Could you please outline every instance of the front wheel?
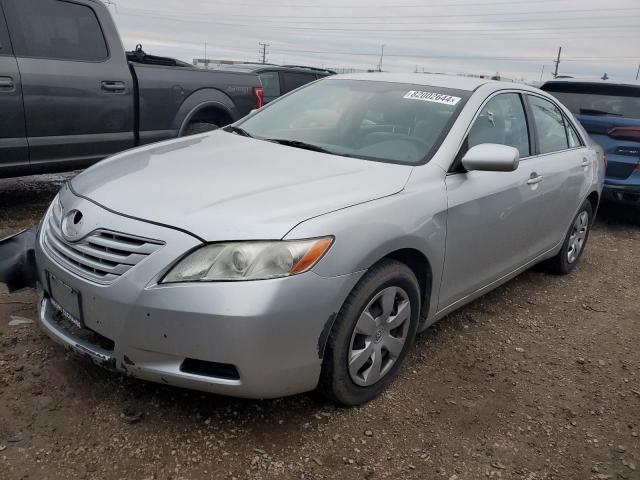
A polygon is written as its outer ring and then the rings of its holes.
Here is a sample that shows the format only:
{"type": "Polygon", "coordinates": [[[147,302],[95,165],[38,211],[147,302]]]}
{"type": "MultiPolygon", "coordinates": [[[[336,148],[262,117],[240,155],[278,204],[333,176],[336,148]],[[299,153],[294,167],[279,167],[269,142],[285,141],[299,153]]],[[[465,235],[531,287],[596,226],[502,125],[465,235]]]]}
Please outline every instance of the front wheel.
{"type": "Polygon", "coordinates": [[[593,220],[593,209],[590,202],[586,201],[582,206],[574,219],[566,236],[560,252],[554,257],[548,261],[549,269],[554,273],[562,275],[572,272],[576,267],[578,262],[581,257],[587,242],[593,220]]]}
{"type": "Polygon", "coordinates": [[[420,313],[420,288],[415,275],[405,264],[392,260],[384,260],[370,269],[351,292],[337,317],[326,347],[319,389],[325,396],[342,405],[357,405],[371,400],[385,389],[394,379],[415,337],[420,313]]]}

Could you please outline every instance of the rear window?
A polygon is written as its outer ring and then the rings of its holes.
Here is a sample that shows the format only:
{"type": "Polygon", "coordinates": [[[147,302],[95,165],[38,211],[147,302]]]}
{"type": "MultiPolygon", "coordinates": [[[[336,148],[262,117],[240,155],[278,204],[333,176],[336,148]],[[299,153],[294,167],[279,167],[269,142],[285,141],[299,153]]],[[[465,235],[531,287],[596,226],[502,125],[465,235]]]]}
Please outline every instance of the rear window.
{"type": "Polygon", "coordinates": [[[282,73],[284,87],[284,91],[287,93],[298,88],[299,87],[316,80],[316,76],[311,74],[294,72],[286,72],[286,71],[282,73]]]}
{"type": "Polygon", "coordinates": [[[576,115],[611,116],[640,119],[640,87],[614,85],[588,84],[569,84],[560,83],[544,85],[543,89],[554,96],[576,115]]]}
{"type": "Polygon", "coordinates": [[[264,101],[268,102],[280,96],[281,94],[279,76],[277,71],[267,71],[259,73],[259,78],[263,87],[264,93],[264,101]]]}
{"type": "Polygon", "coordinates": [[[8,55],[12,54],[9,42],[8,34],[5,23],[4,17],[2,12],[2,8],[0,5],[0,55],[8,55]]]}

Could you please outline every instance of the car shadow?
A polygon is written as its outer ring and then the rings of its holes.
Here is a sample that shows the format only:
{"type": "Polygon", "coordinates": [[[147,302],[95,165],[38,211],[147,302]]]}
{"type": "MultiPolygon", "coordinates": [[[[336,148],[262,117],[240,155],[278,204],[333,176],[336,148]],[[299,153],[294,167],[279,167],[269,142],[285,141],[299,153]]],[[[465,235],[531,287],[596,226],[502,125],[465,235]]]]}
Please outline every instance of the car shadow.
{"type": "Polygon", "coordinates": [[[596,226],[606,226],[610,228],[615,228],[640,227],[640,204],[636,206],[614,202],[609,200],[603,199],[600,205],[596,219],[596,226]]]}

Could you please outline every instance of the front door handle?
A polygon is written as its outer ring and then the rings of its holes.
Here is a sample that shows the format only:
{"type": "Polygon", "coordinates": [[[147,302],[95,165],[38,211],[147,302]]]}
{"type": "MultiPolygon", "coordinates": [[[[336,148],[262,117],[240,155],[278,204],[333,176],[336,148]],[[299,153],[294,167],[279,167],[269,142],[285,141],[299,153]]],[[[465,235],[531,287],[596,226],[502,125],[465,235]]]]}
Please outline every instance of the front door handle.
{"type": "Polygon", "coordinates": [[[538,174],[534,172],[534,173],[531,174],[530,178],[527,182],[528,185],[534,185],[539,183],[543,181],[543,176],[538,174]]]}
{"type": "Polygon", "coordinates": [[[101,81],[101,89],[106,92],[111,93],[123,93],[126,89],[124,82],[112,81],[101,81]]]}
{"type": "Polygon", "coordinates": [[[13,90],[14,88],[14,83],[12,78],[10,77],[0,77],[0,89],[4,89],[13,90]]]}

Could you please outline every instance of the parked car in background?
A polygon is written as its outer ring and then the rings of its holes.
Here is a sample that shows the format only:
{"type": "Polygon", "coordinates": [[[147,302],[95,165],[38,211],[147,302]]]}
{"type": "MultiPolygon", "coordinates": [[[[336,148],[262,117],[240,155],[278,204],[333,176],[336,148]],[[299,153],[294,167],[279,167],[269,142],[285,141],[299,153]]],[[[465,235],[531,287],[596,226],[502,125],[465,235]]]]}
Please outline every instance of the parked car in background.
{"type": "Polygon", "coordinates": [[[111,154],[139,145],[216,128],[237,120],[262,104],[262,88],[256,74],[239,72],[205,71],[176,60],[145,55],[141,50],[126,55],[110,13],[103,3],[97,0],[0,0],[0,142],[0,177],[40,173],[83,168],[111,154]]]}
{"type": "Polygon", "coordinates": [[[259,64],[248,63],[244,64],[235,64],[226,66],[223,68],[239,71],[252,72],[258,74],[264,89],[264,102],[265,104],[299,87],[319,79],[335,74],[335,71],[318,68],[302,66],[288,65],[283,66],[270,64],[259,64]]]}
{"type": "Polygon", "coordinates": [[[578,119],[595,142],[602,146],[608,160],[604,189],[608,196],[618,201],[636,204],[640,203],[640,83],[618,83],[610,81],[585,81],[569,79],[548,81],[541,88],[558,98],[578,119]]]}
{"type": "Polygon", "coordinates": [[[518,84],[440,75],[390,74],[379,73],[330,77],[306,86],[219,131],[142,147],[107,159],[68,181],[47,211],[36,244],[36,258],[42,291],[38,322],[50,337],[100,364],[148,380],[235,396],[270,398],[319,388],[337,403],[352,405],[371,400],[392,382],[416,334],[439,319],[543,260],[557,273],[571,273],[584,250],[601,194],[604,166],[579,123],[554,98],[537,89],[518,84]]]}

